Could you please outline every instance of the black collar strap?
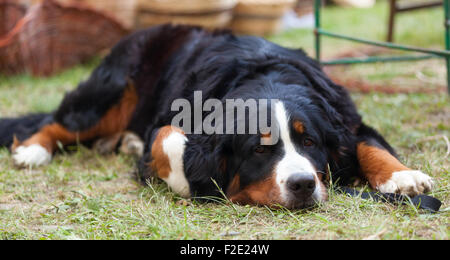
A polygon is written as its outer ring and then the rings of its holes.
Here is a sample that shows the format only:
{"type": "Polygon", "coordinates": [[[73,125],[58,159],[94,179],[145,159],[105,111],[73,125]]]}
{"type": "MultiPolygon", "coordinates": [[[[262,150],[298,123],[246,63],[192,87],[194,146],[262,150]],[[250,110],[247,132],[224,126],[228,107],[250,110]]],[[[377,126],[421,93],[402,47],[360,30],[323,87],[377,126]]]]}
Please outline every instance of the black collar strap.
{"type": "Polygon", "coordinates": [[[438,212],[441,206],[441,201],[433,197],[425,195],[418,195],[412,198],[405,195],[396,194],[392,193],[368,192],[362,192],[355,189],[344,187],[337,187],[336,191],[355,197],[360,197],[364,199],[372,199],[376,201],[380,201],[385,202],[396,204],[407,204],[411,203],[418,208],[427,210],[431,213],[435,213],[438,212]]]}

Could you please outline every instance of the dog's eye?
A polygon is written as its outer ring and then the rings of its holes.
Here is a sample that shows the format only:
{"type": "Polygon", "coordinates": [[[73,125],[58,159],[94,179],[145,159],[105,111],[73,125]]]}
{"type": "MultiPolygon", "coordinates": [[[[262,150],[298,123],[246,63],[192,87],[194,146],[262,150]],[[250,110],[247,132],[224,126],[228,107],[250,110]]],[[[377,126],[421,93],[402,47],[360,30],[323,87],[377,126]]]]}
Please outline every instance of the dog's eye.
{"type": "Polygon", "coordinates": [[[315,143],[309,138],[305,138],[303,141],[303,146],[307,147],[311,147],[315,145],[315,143]]]}
{"type": "Polygon", "coordinates": [[[263,146],[259,145],[254,147],[254,152],[257,153],[262,153],[266,152],[266,148],[263,146]]]}

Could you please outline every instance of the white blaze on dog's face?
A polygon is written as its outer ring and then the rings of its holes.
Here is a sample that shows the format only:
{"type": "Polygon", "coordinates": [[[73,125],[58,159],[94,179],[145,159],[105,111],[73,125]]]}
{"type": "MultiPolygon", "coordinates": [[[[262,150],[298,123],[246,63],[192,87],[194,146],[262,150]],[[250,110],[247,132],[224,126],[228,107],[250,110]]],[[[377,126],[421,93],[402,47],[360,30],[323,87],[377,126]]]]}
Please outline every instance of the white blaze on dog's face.
{"type": "Polygon", "coordinates": [[[313,165],[309,159],[302,155],[297,151],[296,146],[291,137],[291,127],[289,127],[289,115],[282,102],[278,102],[275,106],[275,116],[279,126],[280,138],[283,144],[284,154],[282,158],[275,167],[275,178],[276,182],[279,187],[281,200],[290,207],[296,207],[298,203],[302,206],[325,200],[326,198],[323,185],[319,179],[313,165]]]}
{"type": "Polygon", "coordinates": [[[315,146],[304,145],[305,140],[310,140],[310,134],[314,135],[315,129],[309,119],[304,118],[305,122],[300,121],[301,114],[291,106],[291,110],[297,114],[292,119],[283,102],[279,101],[272,107],[272,117],[271,122],[278,126],[273,129],[279,133],[264,136],[279,136],[278,140],[271,145],[256,145],[257,140],[250,137],[238,137],[234,138],[235,147],[234,156],[244,158],[228,187],[227,194],[231,201],[242,204],[251,204],[273,206],[279,205],[289,208],[303,208],[312,206],[317,203],[326,200],[327,193],[324,185],[316,173],[318,164],[322,173],[326,164],[326,148],[322,146],[323,142],[318,140],[315,146]],[[309,158],[315,158],[314,162],[309,158]]]}
{"type": "MultiPolygon", "coordinates": [[[[270,135],[279,137],[275,144],[267,145],[261,145],[259,135],[234,135],[225,137],[227,141],[228,152],[220,157],[219,161],[206,162],[207,159],[216,158],[207,154],[200,154],[206,158],[184,159],[185,149],[190,149],[189,155],[199,151],[206,151],[206,148],[194,147],[186,147],[187,139],[183,132],[178,128],[167,126],[160,129],[152,145],[152,161],[150,166],[157,174],[162,179],[177,193],[185,197],[189,197],[191,193],[207,196],[213,196],[213,194],[205,192],[205,187],[211,192],[216,191],[218,187],[197,186],[189,182],[184,171],[189,170],[201,171],[187,176],[205,176],[204,182],[197,182],[202,185],[211,179],[212,174],[218,174],[217,179],[226,176],[230,181],[222,188],[229,199],[233,202],[244,204],[275,206],[279,205],[289,208],[302,208],[309,207],[327,198],[327,192],[316,172],[317,159],[313,163],[310,158],[325,158],[320,145],[312,149],[302,146],[304,137],[308,136],[306,128],[310,127],[310,132],[314,132],[312,126],[301,122],[298,115],[292,120],[288,111],[282,102],[277,102],[272,109],[272,121],[277,125],[276,129],[279,133],[270,135]],[[185,165],[187,159],[192,165],[185,165]],[[217,166],[212,169],[204,166],[217,166]]],[[[224,145],[222,142],[216,142],[213,147],[224,145]]],[[[318,164],[322,171],[323,162],[318,164]]],[[[188,145],[195,145],[193,142],[188,145]]]]}

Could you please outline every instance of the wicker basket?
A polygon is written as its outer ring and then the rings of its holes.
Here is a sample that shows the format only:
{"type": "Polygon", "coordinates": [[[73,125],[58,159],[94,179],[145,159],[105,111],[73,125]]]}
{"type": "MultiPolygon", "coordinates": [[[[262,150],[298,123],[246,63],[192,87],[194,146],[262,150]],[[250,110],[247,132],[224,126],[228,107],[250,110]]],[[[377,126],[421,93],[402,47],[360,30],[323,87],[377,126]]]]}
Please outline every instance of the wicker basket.
{"type": "Polygon", "coordinates": [[[286,11],[293,7],[295,3],[295,0],[240,0],[235,9],[235,16],[232,23],[232,28],[236,33],[260,35],[272,34],[277,32],[281,27],[282,18],[286,11]]]}
{"type": "Polygon", "coordinates": [[[138,0],[57,0],[58,2],[66,4],[71,4],[75,3],[79,4],[83,4],[96,10],[101,11],[110,16],[114,18],[119,22],[125,27],[129,29],[133,28],[135,24],[135,19],[136,5],[138,0]]]}
{"type": "Polygon", "coordinates": [[[302,16],[313,12],[314,10],[314,0],[299,0],[295,6],[294,10],[295,10],[298,16],[302,16]]]}
{"type": "Polygon", "coordinates": [[[99,52],[112,46],[122,37],[127,34],[127,30],[114,20],[100,13],[88,8],[73,6],[63,6],[52,0],[45,0],[40,4],[33,5],[27,12],[7,34],[0,38],[0,73],[12,74],[26,72],[39,76],[45,76],[50,75],[63,69],[87,60],[99,52]]]}
{"type": "Polygon", "coordinates": [[[233,16],[232,10],[236,4],[236,0],[140,0],[138,4],[137,25],[138,28],[143,28],[154,25],[166,23],[198,25],[209,28],[221,28],[229,26],[233,16]]]}
{"type": "Polygon", "coordinates": [[[0,0],[0,37],[1,37],[11,30],[15,25],[25,14],[26,10],[26,6],[17,2],[18,1],[12,0],[0,0]]]}

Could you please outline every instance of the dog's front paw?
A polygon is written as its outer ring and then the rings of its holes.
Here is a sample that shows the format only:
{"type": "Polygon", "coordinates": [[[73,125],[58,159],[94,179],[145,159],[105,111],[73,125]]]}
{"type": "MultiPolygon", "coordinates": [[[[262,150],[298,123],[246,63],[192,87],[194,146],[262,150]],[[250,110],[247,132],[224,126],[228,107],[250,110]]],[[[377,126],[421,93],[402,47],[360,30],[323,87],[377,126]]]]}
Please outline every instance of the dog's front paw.
{"type": "Polygon", "coordinates": [[[15,165],[22,167],[36,166],[40,166],[48,164],[51,162],[52,156],[45,148],[38,144],[34,144],[29,146],[20,146],[14,149],[12,157],[15,165]]]}
{"type": "Polygon", "coordinates": [[[420,171],[410,170],[404,170],[402,171],[394,172],[390,178],[384,184],[378,185],[377,189],[381,192],[386,193],[399,193],[404,195],[413,196],[431,191],[434,185],[433,181],[431,177],[425,174],[420,171]]]}

